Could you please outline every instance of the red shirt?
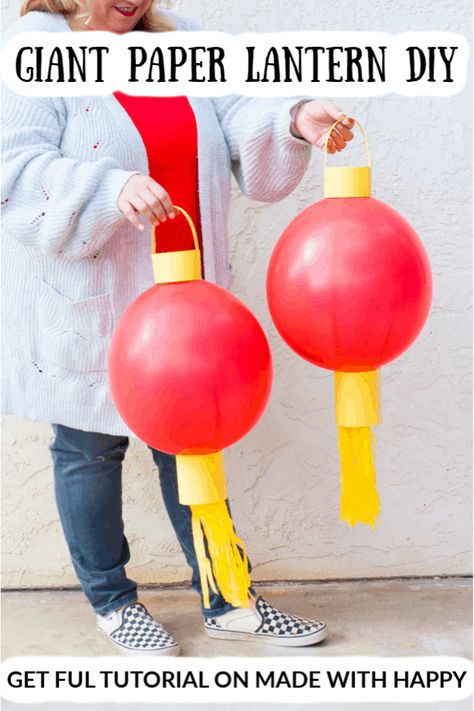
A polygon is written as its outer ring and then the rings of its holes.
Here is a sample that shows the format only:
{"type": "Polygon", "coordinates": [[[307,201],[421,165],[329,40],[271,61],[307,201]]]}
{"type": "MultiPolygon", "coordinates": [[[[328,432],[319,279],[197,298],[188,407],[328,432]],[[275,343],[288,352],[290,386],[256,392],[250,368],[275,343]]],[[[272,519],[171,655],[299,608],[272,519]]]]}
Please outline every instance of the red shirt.
{"type": "MultiPolygon", "coordinates": [[[[197,128],[194,114],[186,97],[153,97],[131,96],[118,92],[113,92],[116,98],[129,115],[140,134],[147,152],[150,176],[164,187],[174,204],[184,208],[192,218],[196,227],[202,254],[202,242],[199,212],[198,178],[197,128]]],[[[182,215],[160,224],[156,230],[156,251],[161,252],[193,249],[193,239],[188,226],[182,215]]]]}

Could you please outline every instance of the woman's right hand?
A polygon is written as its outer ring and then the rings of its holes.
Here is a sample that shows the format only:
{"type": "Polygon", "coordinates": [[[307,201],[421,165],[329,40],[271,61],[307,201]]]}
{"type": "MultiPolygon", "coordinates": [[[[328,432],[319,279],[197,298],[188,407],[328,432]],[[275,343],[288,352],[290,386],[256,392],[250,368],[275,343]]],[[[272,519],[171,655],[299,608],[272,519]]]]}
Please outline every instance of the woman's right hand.
{"type": "Polygon", "coordinates": [[[119,209],[134,227],[142,231],[144,227],[138,218],[139,215],[143,216],[153,225],[165,221],[169,218],[173,219],[177,214],[167,191],[157,182],[149,176],[136,174],[127,181],[118,198],[117,204],[119,209]]]}

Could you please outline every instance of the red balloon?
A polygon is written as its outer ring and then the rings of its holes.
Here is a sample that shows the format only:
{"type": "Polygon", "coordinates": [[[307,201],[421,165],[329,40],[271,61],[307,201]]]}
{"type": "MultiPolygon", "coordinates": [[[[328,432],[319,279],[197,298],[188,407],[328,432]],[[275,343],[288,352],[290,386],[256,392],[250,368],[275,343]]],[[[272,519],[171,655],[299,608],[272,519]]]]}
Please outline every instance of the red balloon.
{"type": "Polygon", "coordinates": [[[265,334],[255,317],[240,300],[218,286],[201,280],[195,281],[155,285],[139,296],[125,311],[114,332],[109,353],[109,378],[112,396],[121,415],[131,430],[152,447],[173,454],[205,454],[219,451],[240,439],[254,426],[264,409],[270,393],[272,374],[271,354],[265,334]]]}
{"type": "Polygon", "coordinates": [[[372,197],[362,198],[327,198],[305,209],[284,231],[271,257],[267,281],[267,295],[270,312],[280,335],[299,355],[317,365],[328,369],[357,372],[377,368],[394,359],[409,347],[424,326],[430,307],[432,294],[431,270],[425,250],[418,236],[405,219],[390,207],[372,197]]]}

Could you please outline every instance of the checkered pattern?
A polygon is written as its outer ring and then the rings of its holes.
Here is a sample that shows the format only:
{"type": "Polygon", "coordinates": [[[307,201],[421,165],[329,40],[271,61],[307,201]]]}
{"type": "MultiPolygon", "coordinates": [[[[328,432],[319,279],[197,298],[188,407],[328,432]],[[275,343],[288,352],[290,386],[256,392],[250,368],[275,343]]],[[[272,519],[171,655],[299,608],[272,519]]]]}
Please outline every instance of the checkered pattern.
{"type": "Polygon", "coordinates": [[[324,623],[299,617],[282,612],[273,607],[261,597],[257,601],[256,606],[262,617],[262,623],[257,632],[264,634],[276,635],[290,637],[297,637],[315,633],[324,628],[324,623]]]}
{"type": "Polygon", "coordinates": [[[205,626],[209,628],[213,628],[218,629],[222,626],[219,623],[218,618],[206,618],[205,621],[205,626]]]}
{"type": "MultiPolygon", "coordinates": [[[[261,619],[260,625],[253,634],[258,637],[272,637],[277,636],[281,638],[292,639],[300,638],[315,634],[325,628],[325,623],[299,617],[282,612],[273,607],[265,600],[260,596],[256,602],[256,608],[261,619]]],[[[219,621],[219,617],[205,619],[205,628],[219,630],[224,629],[219,621]]]]}
{"type": "Polygon", "coordinates": [[[119,628],[110,634],[110,638],[121,646],[138,651],[145,651],[162,650],[166,648],[174,647],[178,644],[151,615],[141,603],[134,603],[124,609],[122,619],[122,623],[119,628]]]}

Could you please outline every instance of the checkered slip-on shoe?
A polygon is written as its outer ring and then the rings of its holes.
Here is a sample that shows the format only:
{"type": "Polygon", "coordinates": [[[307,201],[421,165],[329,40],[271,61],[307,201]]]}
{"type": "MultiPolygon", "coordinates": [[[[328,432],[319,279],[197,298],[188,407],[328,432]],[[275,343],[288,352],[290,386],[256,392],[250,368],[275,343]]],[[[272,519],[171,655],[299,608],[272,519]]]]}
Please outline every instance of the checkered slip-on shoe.
{"type": "Polygon", "coordinates": [[[244,640],[255,640],[277,645],[292,647],[306,646],[318,643],[325,639],[327,635],[327,628],[325,623],[299,617],[282,612],[273,607],[260,596],[254,606],[232,610],[220,616],[212,618],[205,618],[204,627],[207,635],[214,638],[244,640]]]}
{"type": "Polygon", "coordinates": [[[125,654],[133,654],[164,655],[177,656],[180,652],[179,645],[150,614],[142,603],[135,602],[105,616],[97,616],[97,628],[107,636],[109,640],[125,654]]]}

